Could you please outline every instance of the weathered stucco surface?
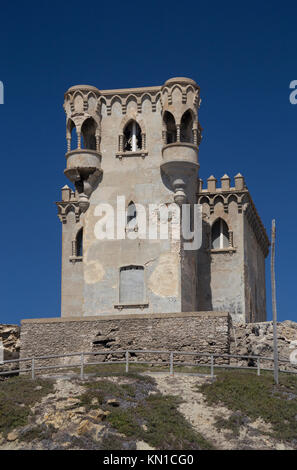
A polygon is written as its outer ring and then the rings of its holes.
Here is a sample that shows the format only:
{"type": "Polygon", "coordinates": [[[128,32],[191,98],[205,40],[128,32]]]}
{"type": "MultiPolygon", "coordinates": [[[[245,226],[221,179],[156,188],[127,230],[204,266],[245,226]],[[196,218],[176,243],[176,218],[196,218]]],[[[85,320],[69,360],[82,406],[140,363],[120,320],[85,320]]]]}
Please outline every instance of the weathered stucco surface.
{"type": "MultiPolygon", "coordinates": [[[[85,173],[98,152],[98,177],[91,190],[88,186],[83,197],[88,200],[88,208],[82,211],[82,196],[77,190],[75,194],[66,188],[62,190],[62,200],[58,204],[60,217],[63,223],[62,254],[62,317],[114,314],[119,313],[119,275],[121,267],[132,265],[143,266],[145,278],[145,294],[141,305],[120,305],[121,313],[149,313],[187,311],[196,310],[195,278],[196,274],[196,252],[188,252],[185,263],[180,255],[182,242],[169,239],[140,239],[137,232],[128,234],[126,239],[100,240],[96,239],[96,224],[100,221],[95,208],[101,203],[108,203],[114,208],[116,219],[117,198],[122,195],[125,199],[124,212],[129,203],[142,204],[148,212],[149,204],[169,205],[175,201],[176,189],[170,179],[171,172],[163,171],[164,124],[163,117],[165,111],[171,111],[178,126],[186,110],[191,110],[196,134],[194,143],[179,142],[175,147],[168,147],[167,164],[177,159],[178,169],[173,171],[182,182],[183,190],[179,189],[178,196],[185,190],[187,202],[196,203],[198,162],[198,125],[199,87],[192,79],[178,78],[167,82],[163,87],[148,87],[140,89],[100,91],[92,87],[80,86],[69,89],[65,95],[64,107],[67,115],[67,132],[68,146],[66,175],[72,180],[75,172],[85,173]],[[84,121],[91,117],[96,124],[97,151],[76,150],[70,152],[70,140],[69,128],[74,122],[76,133],[80,135],[84,121]],[[131,119],[136,121],[142,131],[142,150],[127,153],[118,142],[123,138],[124,128],[131,119]],[[80,228],[83,227],[83,259],[76,259],[72,252],[73,243],[80,228]],[[182,163],[184,159],[188,161],[184,176],[182,163]],[[188,176],[189,165],[193,167],[192,176],[188,176]],[[182,278],[191,279],[190,283],[181,282],[182,278]],[[134,234],[134,239],[127,239],[134,234]]],[[[115,231],[118,226],[115,219],[115,231]]]]}
{"type": "Polygon", "coordinates": [[[229,311],[234,322],[264,321],[266,316],[265,258],[268,253],[269,241],[245,184],[243,177],[239,174],[235,178],[235,187],[230,187],[230,178],[224,175],[221,186],[216,187],[216,181],[214,177],[209,178],[207,190],[200,188],[198,200],[202,204],[203,218],[203,245],[198,251],[197,276],[198,310],[216,310],[229,311]],[[211,232],[213,224],[221,218],[227,224],[229,232],[229,245],[223,249],[213,249],[211,245],[211,232]],[[226,179],[228,183],[226,188],[226,179]]]}
{"type": "Polygon", "coordinates": [[[178,297],[179,293],[179,255],[176,253],[166,253],[160,255],[157,266],[155,268],[149,278],[148,286],[154,294],[159,296],[166,297],[178,297]]]}

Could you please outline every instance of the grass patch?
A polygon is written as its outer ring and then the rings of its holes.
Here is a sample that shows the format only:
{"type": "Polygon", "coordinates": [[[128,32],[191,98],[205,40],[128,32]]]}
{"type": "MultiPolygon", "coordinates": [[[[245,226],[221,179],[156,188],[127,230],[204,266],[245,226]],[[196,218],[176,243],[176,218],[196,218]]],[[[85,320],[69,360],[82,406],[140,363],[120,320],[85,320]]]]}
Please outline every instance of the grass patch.
{"type": "MultiPolygon", "coordinates": [[[[143,372],[169,372],[169,365],[155,364],[153,365],[132,363],[132,361],[129,365],[129,372],[130,373],[126,374],[125,369],[125,364],[114,364],[110,363],[95,365],[86,365],[84,369],[86,374],[93,374],[96,376],[100,376],[104,377],[109,376],[123,376],[131,374],[139,374],[143,372]]],[[[210,366],[203,365],[193,366],[187,366],[175,364],[174,369],[175,372],[195,373],[202,374],[210,374],[210,366]]],[[[79,373],[78,368],[75,372],[79,373]]]]}
{"type": "Polygon", "coordinates": [[[23,429],[21,433],[19,435],[19,440],[26,442],[31,442],[36,439],[40,440],[47,439],[45,440],[51,439],[53,433],[56,432],[55,428],[52,426],[44,425],[46,424],[40,424],[42,425],[29,426],[28,429],[23,429]]]}
{"type": "Polygon", "coordinates": [[[6,436],[12,430],[20,426],[25,426],[28,421],[28,417],[30,413],[30,408],[44,396],[53,391],[53,383],[49,381],[40,379],[33,381],[31,379],[21,376],[17,376],[1,381],[0,386],[0,433],[2,433],[6,436]]]}
{"type": "Polygon", "coordinates": [[[245,417],[239,412],[232,413],[228,419],[218,416],[214,424],[216,428],[220,431],[224,429],[227,430],[231,431],[232,435],[233,438],[237,438],[239,436],[240,428],[242,425],[246,424],[249,419],[245,417]]]}
{"type": "Polygon", "coordinates": [[[179,373],[197,374],[210,375],[210,366],[202,365],[193,366],[175,365],[174,363],[174,372],[179,373]]]}
{"type": "Polygon", "coordinates": [[[182,400],[176,397],[158,394],[151,395],[141,404],[136,408],[136,413],[144,420],[147,430],[142,432],[142,439],[157,449],[189,450],[194,449],[211,449],[214,447],[208,442],[202,436],[196,432],[184,417],[178,410],[178,406],[182,400]]]}
{"type": "MultiPolygon", "coordinates": [[[[94,374],[97,376],[119,376],[126,375],[125,368],[125,364],[114,364],[111,362],[105,364],[91,365],[85,365],[84,370],[86,374],[94,374]]],[[[138,373],[142,372],[147,369],[144,365],[140,364],[131,364],[129,368],[130,372],[134,372],[138,373]]]]}
{"type": "MultiPolygon", "coordinates": [[[[269,373],[258,376],[251,372],[247,371],[219,371],[217,374],[217,380],[212,383],[206,383],[198,387],[204,395],[209,405],[222,404],[233,411],[254,420],[261,418],[267,423],[271,424],[273,429],[272,436],[279,439],[288,440],[296,440],[297,436],[297,377],[289,374],[280,374],[280,383],[277,387],[273,381],[273,375],[269,373]]],[[[225,428],[229,425],[231,429],[235,426],[234,416],[229,422],[221,423],[225,428]]]]}
{"type": "Polygon", "coordinates": [[[142,429],[137,421],[135,413],[133,408],[124,409],[120,408],[115,408],[117,409],[112,410],[111,414],[107,418],[112,427],[116,429],[119,432],[124,434],[128,437],[132,437],[137,440],[137,439],[142,437],[142,429]]]}
{"type": "Polygon", "coordinates": [[[129,384],[117,384],[107,380],[101,380],[97,381],[91,381],[84,383],[86,390],[80,397],[80,402],[78,406],[85,406],[87,410],[95,409],[100,405],[104,404],[109,398],[113,398],[130,401],[135,398],[135,387],[129,384]],[[93,401],[97,398],[97,404],[93,401]]]}
{"type": "MultiPolygon", "coordinates": [[[[178,407],[181,402],[177,397],[169,396],[164,396],[158,393],[150,394],[150,390],[156,392],[154,378],[130,373],[124,375],[130,379],[129,383],[121,384],[105,380],[94,379],[84,383],[85,393],[81,395],[81,405],[85,406],[87,410],[101,408],[110,412],[106,419],[112,429],[126,436],[126,444],[142,440],[158,449],[209,449],[213,446],[196,432],[179,411],[178,407]],[[113,406],[106,404],[109,398],[117,398],[119,406],[113,406]]],[[[108,438],[103,443],[103,448],[117,449],[116,444],[108,438]]],[[[119,444],[119,449],[123,448],[122,440],[119,444]]]]}
{"type": "Polygon", "coordinates": [[[123,409],[119,408],[112,410],[111,414],[107,418],[111,425],[119,432],[124,434],[128,437],[138,440],[142,440],[146,442],[157,449],[172,449],[176,450],[183,449],[209,449],[214,448],[202,436],[194,431],[192,427],[178,410],[178,406],[180,402],[178,398],[171,396],[165,396],[157,394],[148,396],[145,400],[143,400],[134,408],[123,409]]]}
{"type": "Polygon", "coordinates": [[[108,433],[103,437],[99,446],[100,450],[136,450],[136,445],[135,441],[131,440],[129,440],[125,437],[114,434],[108,433]]]}

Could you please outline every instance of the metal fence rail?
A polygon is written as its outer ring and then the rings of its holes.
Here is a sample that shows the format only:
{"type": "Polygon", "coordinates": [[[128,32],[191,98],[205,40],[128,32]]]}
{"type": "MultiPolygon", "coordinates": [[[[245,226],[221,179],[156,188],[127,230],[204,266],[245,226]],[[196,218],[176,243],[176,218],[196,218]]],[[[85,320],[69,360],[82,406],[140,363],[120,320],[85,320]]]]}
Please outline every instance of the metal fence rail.
{"type": "MultiPolygon", "coordinates": [[[[219,354],[203,353],[191,351],[146,350],[115,350],[101,351],[83,352],[49,355],[45,355],[36,357],[7,360],[0,363],[0,370],[3,365],[15,363],[30,362],[30,367],[21,368],[19,363],[19,369],[8,370],[0,372],[0,375],[4,375],[24,373],[30,373],[33,380],[35,379],[37,371],[48,370],[73,368],[78,367],[80,370],[80,379],[84,380],[86,366],[97,365],[124,364],[126,373],[128,373],[130,365],[140,364],[161,365],[169,365],[169,374],[174,376],[174,366],[210,367],[210,374],[203,374],[214,378],[214,368],[224,368],[257,370],[258,377],[262,371],[273,371],[273,368],[265,368],[261,367],[261,361],[273,361],[272,357],[249,355],[219,354]],[[68,357],[79,357],[79,362],[71,364],[61,364],[40,366],[36,367],[36,361],[63,358],[68,357]],[[132,360],[130,354],[144,354],[148,355],[152,354],[165,355],[169,355],[169,360],[161,362],[132,360]],[[256,366],[244,366],[229,364],[215,364],[215,358],[252,360],[256,362],[256,366]],[[85,357],[89,356],[112,355],[120,354],[124,356],[124,360],[113,360],[89,362],[85,362],[85,357]],[[174,361],[174,355],[179,356],[192,356],[208,358],[207,363],[174,361]]],[[[297,374],[297,366],[295,370],[278,369],[281,372],[297,374]]],[[[288,363],[295,367],[289,360],[279,358],[279,363],[288,363]]]]}

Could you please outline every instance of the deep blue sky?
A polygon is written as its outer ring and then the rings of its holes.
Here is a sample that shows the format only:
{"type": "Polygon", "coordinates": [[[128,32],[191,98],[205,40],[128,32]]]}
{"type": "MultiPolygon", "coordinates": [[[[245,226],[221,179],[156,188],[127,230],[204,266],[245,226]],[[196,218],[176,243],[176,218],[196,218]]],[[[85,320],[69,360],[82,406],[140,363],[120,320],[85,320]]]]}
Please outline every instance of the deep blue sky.
{"type": "MultiPolygon", "coordinates": [[[[1,8],[0,51],[0,79],[5,85],[5,104],[0,106],[1,202],[1,307],[0,322],[15,323],[21,319],[60,315],[60,275],[61,227],[53,201],[60,199],[60,189],[67,181],[63,174],[65,163],[65,119],[62,105],[64,92],[71,85],[85,83],[95,85],[100,89],[159,85],[172,76],[187,76],[196,80],[201,88],[202,101],[200,119],[204,131],[200,151],[201,176],[205,181],[212,172],[219,179],[225,172],[233,177],[238,171],[244,175],[255,203],[270,236],[271,219],[276,217],[277,231],[276,263],[278,314],[280,319],[296,319],[296,196],[293,191],[296,185],[297,107],[289,103],[289,83],[297,77],[297,2],[214,1],[160,2],[119,1],[103,2],[95,1],[81,2],[74,1],[6,2],[1,8]]],[[[267,275],[267,318],[271,319],[270,279],[267,275]]]]}

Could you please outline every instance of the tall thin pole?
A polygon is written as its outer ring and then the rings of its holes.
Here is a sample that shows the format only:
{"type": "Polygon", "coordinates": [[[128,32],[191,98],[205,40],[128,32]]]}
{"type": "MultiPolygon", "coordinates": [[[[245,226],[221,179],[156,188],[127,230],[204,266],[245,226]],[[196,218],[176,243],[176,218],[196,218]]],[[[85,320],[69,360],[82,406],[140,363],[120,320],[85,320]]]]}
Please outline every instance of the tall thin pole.
{"type": "Polygon", "coordinates": [[[276,232],[275,225],[275,219],[272,220],[271,244],[271,284],[272,298],[273,320],[273,341],[274,347],[273,345],[274,353],[274,380],[277,385],[279,382],[278,359],[278,354],[277,331],[277,317],[276,300],[275,277],[275,236],[276,232]]]}

